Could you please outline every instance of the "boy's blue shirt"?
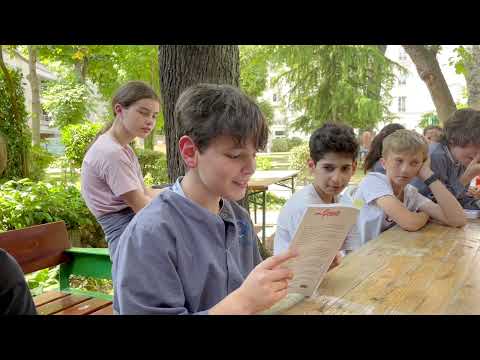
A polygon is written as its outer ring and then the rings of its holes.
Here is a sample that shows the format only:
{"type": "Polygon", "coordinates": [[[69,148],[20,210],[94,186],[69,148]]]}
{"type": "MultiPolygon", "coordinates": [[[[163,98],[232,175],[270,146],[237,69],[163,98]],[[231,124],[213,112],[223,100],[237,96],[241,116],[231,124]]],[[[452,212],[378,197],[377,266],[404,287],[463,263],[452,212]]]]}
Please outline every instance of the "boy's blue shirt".
{"type": "Polygon", "coordinates": [[[207,314],[208,310],[240,286],[246,277],[255,266],[262,261],[257,245],[257,238],[247,212],[235,202],[223,200],[223,205],[218,215],[213,214],[185,196],[178,179],[170,189],[160,194],[131,221],[119,240],[117,255],[113,262],[112,271],[115,275],[114,290],[114,308],[121,314],[207,314]]]}
{"type": "MultiPolygon", "coordinates": [[[[468,187],[463,185],[459,180],[465,171],[465,167],[459,162],[455,161],[446,143],[437,143],[429,145],[429,151],[431,162],[431,169],[439,178],[447,188],[457,199],[464,209],[479,209],[478,201],[474,198],[466,194],[468,187]]],[[[433,200],[435,199],[429,187],[417,177],[410,183],[418,189],[421,194],[433,200]]]]}

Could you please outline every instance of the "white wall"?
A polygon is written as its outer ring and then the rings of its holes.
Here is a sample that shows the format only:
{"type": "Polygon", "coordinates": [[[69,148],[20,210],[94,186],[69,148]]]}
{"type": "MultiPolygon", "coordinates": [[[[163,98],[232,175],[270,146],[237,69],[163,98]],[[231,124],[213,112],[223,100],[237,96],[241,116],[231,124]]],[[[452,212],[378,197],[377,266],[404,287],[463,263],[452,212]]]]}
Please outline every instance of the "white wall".
{"type": "MultiPolygon", "coordinates": [[[[393,98],[389,110],[399,118],[394,120],[407,128],[419,131],[418,124],[422,115],[427,112],[435,111],[435,107],[432,100],[426,84],[421,80],[413,63],[400,45],[388,45],[386,52],[386,56],[392,60],[399,63],[408,69],[405,85],[399,85],[398,80],[396,81],[391,93],[393,98]],[[406,111],[402,113],[398,111],[398,97],[406,96],[405,109],[406,111]],[[400,60],[401,52],[406,56],[406,60],[400,60]]],[[[449,59],[455,56],[454,51],[456,45],[442,45],[442,49],[437,56],[441,69],[455,102],[465,102],[463,95],[466,84],[463,75],[456,74],[454,67],[449,65],[449,59]]],[[[380,129],[386,124],[382,123],[376,127],[380,129]]]]}

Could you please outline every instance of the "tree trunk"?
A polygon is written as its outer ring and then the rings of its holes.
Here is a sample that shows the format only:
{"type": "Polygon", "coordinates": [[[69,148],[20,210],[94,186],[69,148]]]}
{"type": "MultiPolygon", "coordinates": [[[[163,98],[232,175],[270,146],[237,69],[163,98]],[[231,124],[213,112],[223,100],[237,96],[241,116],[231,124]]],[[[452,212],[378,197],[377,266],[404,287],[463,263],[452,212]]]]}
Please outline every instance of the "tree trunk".
{"type": "Polygon", "coordinates": [[[380,52],[384,55],[385,55],[386,51],[388,45],[376,45],[380,52]]]}
{"type": "Polygon", "coordinates": [[[1,176],[5,170],[7,165],[7,159],[8,161],[7,155],[7,151],[6,140],[2,135],[0,132],[0,178],[1,176]]]}
{"type": "Polygon", "coordinates": [[[465,76],[467,88],[468,96],[468,106],[476,110],[480,110],[480,45],[472,45],[471,54],[472,56],[471,61],[465,62],[465,70],[466,68],[465,76]]]}
{"type": "Polygon", "coordinates": [[[37,50],[35,46],[30,45],[28,46],[29,58],[29,73],[27,77],[28,81],[30,82],[32,99],[32,137],[33,145],[40,145],[40,121],[42,114],[40,103],[40,82],[36,72],[37,60],[37,50]]]}
{"type": "Polygon", "coordinates": [[[176,101],[182,91],[188,87],[201,82],[222,84],[239,85],[239,50],[237,45],[218,45],[214,46],[192,45],[159,45],[159,65],[160,85],[165,125],[166,149],[168,165],[168,174],[170,181],[174,182],[177,178],[185,173],[184,165],[178,149],[178,141],[182,131],[173,116],[176,101]]]}
{"type": "Polygon", "coordinates": [[[456,109],[456,105],[444,77],[437,59],[436,54],[439,48],[431,49],[423,45],[402,45],[405,50],[415,65],[420,78],[425,82],[430,93],[440,121],[443,124],[456,109]]]}

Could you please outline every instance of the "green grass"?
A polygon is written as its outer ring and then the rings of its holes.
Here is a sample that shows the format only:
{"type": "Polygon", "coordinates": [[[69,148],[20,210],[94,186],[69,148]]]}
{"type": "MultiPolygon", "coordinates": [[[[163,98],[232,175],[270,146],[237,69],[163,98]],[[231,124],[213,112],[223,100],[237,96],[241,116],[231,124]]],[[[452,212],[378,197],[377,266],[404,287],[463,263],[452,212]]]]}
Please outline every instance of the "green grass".
{"type": "Polygon", "coordinates": [[[350,180],[350,184],[357,184],[362,180],[365,175],[362,167],[360,166],[358,166],[355,173],[354,174],[350,180]]]}
{"type": "Polygon", "coordinates": [[[56,181],[71,183],[75,184],[76,188],[80,188],[80,175],[77,173],[70,173],[69,171],[65,172],[61,169],[57,168],[50,168],[48,172],[45,174],[44,181],[47,182],[58,182],[56,181]]]}
{"type": "Polygon", "coordinates": [[[281,153],[259,153],[258,152],[257,157],[264,157],[269,158],[272,164],[272,169],[270,170],[289,170],[289,152],[283,152],[281,153]]]}

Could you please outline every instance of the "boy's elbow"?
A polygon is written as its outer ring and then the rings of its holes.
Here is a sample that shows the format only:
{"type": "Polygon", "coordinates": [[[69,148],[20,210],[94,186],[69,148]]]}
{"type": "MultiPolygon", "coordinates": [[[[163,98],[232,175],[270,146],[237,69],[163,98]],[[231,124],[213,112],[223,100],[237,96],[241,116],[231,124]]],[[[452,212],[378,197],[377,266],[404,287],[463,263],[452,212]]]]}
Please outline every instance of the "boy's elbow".
{"type": "Polygon", "coordinates": [[[405,230],[410,232],[414,232],[419,230],[425,225],[423,224],[404,224],[404,226],[400,226],[405,230]]]}
{"type": "Polygon", "coordinates": [[[449,221],[449,225],[452,227],[462,227],[467,224],[467,221],[465,217],[463,217],[449,221]]]}
{"type": "Polygon", "coordinates": [[[402,223],[399,223],[399,224],[402,228],[403,229],[410,232],[414,232],[419,230],[428,222],[428,218],[424,219],[421,220],[423,221],[419,221],[418,219],[413,219],[410,221],[406,221],[402,223]]]}

